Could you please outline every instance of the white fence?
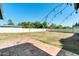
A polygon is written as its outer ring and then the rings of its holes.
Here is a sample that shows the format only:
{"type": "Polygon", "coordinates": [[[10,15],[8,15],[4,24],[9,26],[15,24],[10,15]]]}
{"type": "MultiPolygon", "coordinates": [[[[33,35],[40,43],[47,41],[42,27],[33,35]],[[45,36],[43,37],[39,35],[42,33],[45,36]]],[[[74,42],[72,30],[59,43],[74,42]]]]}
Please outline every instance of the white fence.
{"type": "Polygon", "coordinates": [[[52,32],[62,32],[73,33],[79,33],[79,29],[47,29],[47,31],[52,32]]]}
{"type": "Polygon", "coordinates": [[[41,29],[29,28],[31,29],[27,28],[15,28],[9,27],[11,28],[5,27],[0,27],[0,33],[17,33],[30,32],[43,32],[47,30],[45,29],[41,29]]]}
{"type": "Polygon", "coordinates": [[[0,27],[0,33],[18,33],[31,32],[46,32],[44,31],[53,32],[61,32],[74,33],[79,33],[79,29],[47,29],[35,28],[29,28],[31,29],[27,28],[18,28],[6,27],[0,27]]]}
{"type": "Polygon", "coordinates": [[[49,29],[46,31],[53,32],[73,32],[73,29],[49,29]]]}

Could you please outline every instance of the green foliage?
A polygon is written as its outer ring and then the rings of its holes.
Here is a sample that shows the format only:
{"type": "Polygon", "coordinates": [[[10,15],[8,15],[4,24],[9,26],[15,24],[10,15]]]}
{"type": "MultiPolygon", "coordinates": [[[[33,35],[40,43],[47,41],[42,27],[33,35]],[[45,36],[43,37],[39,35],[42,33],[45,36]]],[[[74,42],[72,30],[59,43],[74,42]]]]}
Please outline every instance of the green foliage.
{"type": "Polygon", "coordinates": [[[43,22],[42,24],[43,28],[48,28],[48,26],[47,22],[43,22]]]}
{"type": "Polygon", "coordinates": [[[34,22],[30,25],[34,27],[32,28],[42,28],[42,24],[39,22],[34,22]]]}
{"type": "Polygon", "coordinates": [[[9,19],[7,23],[7,25],[14,25],[13,21],[10,19],[9,19]]]}
{"type": "Polygon", "coordinates": [[[62,25],[58,25],[57,27],[56,25],[56,29],[62,29],[64,27],[62,25]]]}
{"type": "Polygon", "coordinates": [[[41,22],[22,22],[18,24],[18,26],[26,28],[44,28],[57,29],[71,29],[71,27],[67,26],[57,25],[53,24],[49,26],[47,23],[48,22],[39,23],[41,22]]]}
{"type": "Polygon", "coordinates": [[[66,26],[66,29],[72,29],[72,27],[66,26]]]}
{"type": "Polygon", "coordinates": [[[47,28],[48,27],[47,22],[39,23],[41,22],[22,22],[18,24],[18,26],[26,28],[47,28]]]}
{"type": "Polygon", "coordinates": [[[51,27],[49,28],[56,29],[62,29],[64,27],[62,25],[58,25],[53,24],[49,26],[51,27]]]}
{"type": "Polygon", "coordinates": [[[67,26],[57,25],[53,24],[49,26],[49,28],[54,29],[71,29],[71,27],[67,26]]]}
{"type": "Polygon", "coordinates": [[[30,22],[22,22],[18,24],[18,26],[26,28],[29,28],[30,26],[30,22]]]}
{"type": "Polygon", "coordinates": [[[56,28],[56,25],[54,24],[51,25],[47,28],[54,29],[56,28]]]}
{"type": "Polygon", "coordinates": [[[78,28],[79,30],[79,23],[77,23],[71,27],[75,28],[78,28]]]}

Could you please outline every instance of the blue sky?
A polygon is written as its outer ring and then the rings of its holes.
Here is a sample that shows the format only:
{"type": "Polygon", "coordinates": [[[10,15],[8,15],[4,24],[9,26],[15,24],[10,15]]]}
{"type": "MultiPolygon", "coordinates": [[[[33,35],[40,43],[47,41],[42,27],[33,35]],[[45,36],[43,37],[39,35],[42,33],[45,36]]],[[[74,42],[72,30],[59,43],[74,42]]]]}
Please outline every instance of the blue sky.
{"type": "MultiPolygon", "coordinates": [[[[61,5],[58,3],[3,3],[2,6],[2,10],[4,18],[4,20],[0,20],[0,25],[7,24],[5,23],[9,20],[7,19],[12,19],[12,20],[15,24],[19,24],[17,23],[25,21],[27,22],[30,21],[30,22],[41,21],[42,18],[47,14],[55,7],[58,5],[61,5]]],[[[53,23],[54,23],[58,25],[59,24],[63,21],[62,20],[66,19],[64,18],[66,17],[74,10],[74,6],[72,5],[73,6],[68,6],[62,13],[61,15],[61,13],[56,16],[53,20],[53,21],[50,22],[53,23]]],[[[79,15],[78,17],[79,13],[77,14],[73,13],[72,16],[71,16],[67,19],[66,20],[63,24],[62,22],[62,25],[67,26],[71,26],[77,22],[79,21],[79,15]]],[[[66,4],[63,4],[63,5],[59,7],[54,11],[50,14],[47,20],[48,23],[52,18],[52,17],[66,6],[66,4]]]]}

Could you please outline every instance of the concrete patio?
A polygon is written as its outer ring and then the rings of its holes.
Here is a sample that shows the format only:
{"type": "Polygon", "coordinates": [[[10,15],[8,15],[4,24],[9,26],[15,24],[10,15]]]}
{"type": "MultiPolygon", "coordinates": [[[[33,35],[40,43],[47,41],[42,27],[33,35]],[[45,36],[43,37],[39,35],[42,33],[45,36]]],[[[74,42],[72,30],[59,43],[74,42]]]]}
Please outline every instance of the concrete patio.
{"type": "Polygon", "coordinates": [[[0,55],[3,56],[58,56],[56,55],[61,56],[76,56],[78,55],[71,52],[64,50],[61,48],[56,47],[51,45],[46,44],[36,40],[27,38],[22,38],[24,39],[20,38],[16,38],[18,39],[10,40],[1,40],[0,43],[0,55]]]}

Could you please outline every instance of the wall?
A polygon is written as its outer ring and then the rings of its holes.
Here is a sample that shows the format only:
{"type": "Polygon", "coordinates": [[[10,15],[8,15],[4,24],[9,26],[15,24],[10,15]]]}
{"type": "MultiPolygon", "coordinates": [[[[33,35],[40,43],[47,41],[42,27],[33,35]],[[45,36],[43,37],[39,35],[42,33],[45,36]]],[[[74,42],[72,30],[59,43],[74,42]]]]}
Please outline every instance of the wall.
{"type": "Polygon", "coordinates": [[[73,33],[79,33],[79,29],[47,29],[47,31],[52,32],[62,32],[73,33]]]}
{"type": "Polygon", "coordinates": [[[50,31],[55,32],[71,32],[72,34],[73,30],[74,29],[48,29],[49,32],[52,32],[50,31]]]}
{"type": "Polygon", "coordinates": [[[79,33],[79,29],[45,29],[37,28],[39,29],[35,28],[29,28],[31,29],[27,28],[18,28],[6,27],[0,27],[0,33],[17,33],[30,32],[46,32],[44,31],[53,32],[61,32],[74,33],[79,33]]]}
{"type": "Polygon", "coordinates": [[[26,28],[15,28],[9,27],[11,28],[5,27],[0,27],[0,33],[17,33],[30,32],[43,32],[47,30],[45,29],[39,29],[41,28],[37,29],[31,28],[32,29],[26,28]]]}

